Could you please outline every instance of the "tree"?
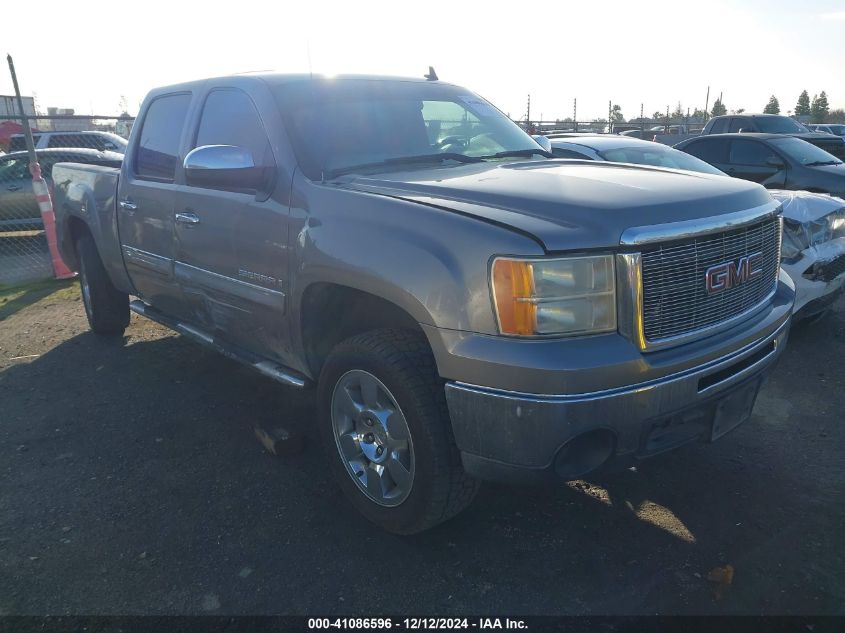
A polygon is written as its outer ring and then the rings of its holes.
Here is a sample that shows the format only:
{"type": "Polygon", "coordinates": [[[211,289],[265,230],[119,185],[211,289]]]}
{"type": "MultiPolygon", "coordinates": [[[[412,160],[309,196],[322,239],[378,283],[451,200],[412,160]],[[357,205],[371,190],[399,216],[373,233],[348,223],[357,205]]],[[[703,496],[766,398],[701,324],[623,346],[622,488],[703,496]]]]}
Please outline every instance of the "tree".
{"type": "Polygon", "coordinates": [[[841,124],[845,124],[845,109],[837,108],[838,109],[831,110],[827,118],[827,122],[841,124]]]}
{"type": "Polygon", "coordinates": [[[625,118],[623,114],[619,105],[615,104],[612,107],[611,113],[612,117],[612,121],[616,123],[624,122],[625,118]]]}
{"type": "Polygon", "coordinates": [[[727,108],[725,107],[720,99],[716,99],[713,105],[711,112],[711,116],[719,116],[727,114],[727,108]]]}
{"type": "Polygon", "coordinates": [[[778,99],[772,94],[766,106],[764,107],[763,112],[767,114],[780,114],[780,108],[778,99]]]}
{"type": "Polygon", "coordinates": [[[830,111],[828,100],[825,91],[822,91],[818,96],[814,96],[811,107],[811,118],[814,123],[824,123],[830,111]]]}
{"type": "Polygon", "coordinates": [[[796,104],[794,112],[795,116],[806,116],[811,114],[811,109],[809,95],[805,89],[800,95],[796,104]]]}

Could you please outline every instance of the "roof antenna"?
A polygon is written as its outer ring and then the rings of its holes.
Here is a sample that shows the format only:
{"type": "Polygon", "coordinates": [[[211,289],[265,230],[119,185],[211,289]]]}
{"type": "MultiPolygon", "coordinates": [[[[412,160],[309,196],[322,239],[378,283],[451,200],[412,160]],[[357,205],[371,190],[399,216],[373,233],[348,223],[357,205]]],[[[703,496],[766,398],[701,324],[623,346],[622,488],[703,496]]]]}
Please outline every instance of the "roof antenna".
{"type": "Polygon", "coordinates": [[[436,81],[439,79],[433,67],[434,66],[429,66],[429,73],[426,75],[423,76],[429,81],[436,81]]]}

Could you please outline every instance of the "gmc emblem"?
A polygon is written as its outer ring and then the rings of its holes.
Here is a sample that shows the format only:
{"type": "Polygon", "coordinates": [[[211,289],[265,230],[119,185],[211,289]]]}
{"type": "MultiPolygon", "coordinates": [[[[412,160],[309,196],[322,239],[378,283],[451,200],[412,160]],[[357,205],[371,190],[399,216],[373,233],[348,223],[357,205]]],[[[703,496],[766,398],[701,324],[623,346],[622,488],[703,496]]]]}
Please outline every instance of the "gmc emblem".
{"type": "Polygon", "coordinates": [[[731,261],[712,266],[707,269],[705,275],[705,287],[708,295],[712,295],[754,279],[763,274],[763,252],[757,252],[741,258],[736,262],[731,261]]]}

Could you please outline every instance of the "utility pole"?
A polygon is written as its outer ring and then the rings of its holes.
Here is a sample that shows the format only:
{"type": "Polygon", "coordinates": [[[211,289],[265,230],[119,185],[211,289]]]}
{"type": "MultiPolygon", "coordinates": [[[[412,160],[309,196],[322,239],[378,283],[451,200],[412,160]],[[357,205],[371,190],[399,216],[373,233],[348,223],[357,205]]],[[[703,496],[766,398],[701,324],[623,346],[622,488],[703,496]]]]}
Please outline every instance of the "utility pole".
{"type": "Polygon", "coordinates": [[[36,163],[37,159],[34,147],[34,143],[30,125],[24,109],[21,95],[12,57],[9,53],[7,60],[15,92],[19,112],[20,112],[24,136],[27,147],[30,163],[36,163]]]}
{"type": "Polygon", "coordinates": [[[529,131],[530,131],[531,123],[530,112],[531,102],[531,98],[529,93],[528,95],[527,104],[527,108],[526,125],[529,131]]]}

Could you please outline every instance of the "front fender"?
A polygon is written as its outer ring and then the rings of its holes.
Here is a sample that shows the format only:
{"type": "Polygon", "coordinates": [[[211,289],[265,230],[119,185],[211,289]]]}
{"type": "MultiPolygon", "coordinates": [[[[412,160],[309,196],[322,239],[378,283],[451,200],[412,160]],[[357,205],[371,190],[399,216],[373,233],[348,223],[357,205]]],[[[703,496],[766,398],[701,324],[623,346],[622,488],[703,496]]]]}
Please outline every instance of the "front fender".
{"type": "Polygon", "coordinates": [[[502,227],[446,210],[379,195],[311,183],[300,178],[296,183],[291,214],[292,257],[296,263],[291,286],[295,315],[305,291],[311,283],[326,282],[358,289],[389,301],[405,311],[418,323],[456,330],[495,334],[497,329],[489,288],[489,262],[494,255],[542,255],[543,251],[536,242],[525,236],[502,227]]]}

